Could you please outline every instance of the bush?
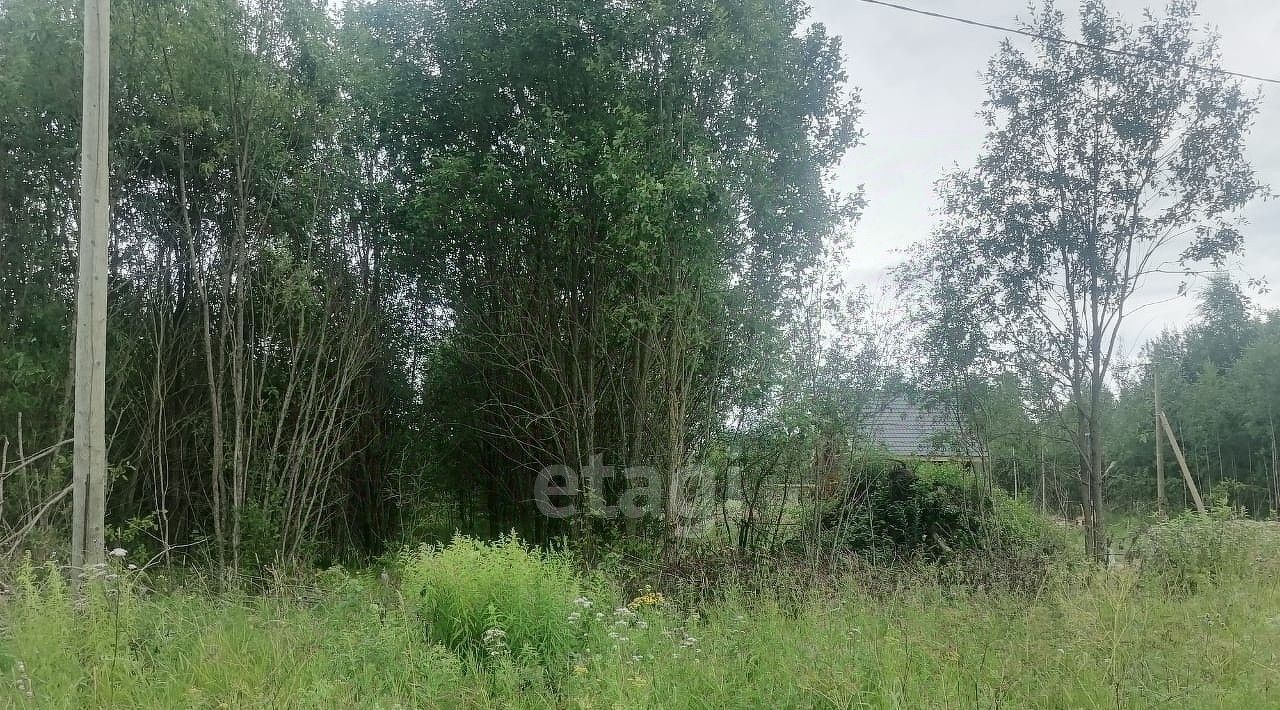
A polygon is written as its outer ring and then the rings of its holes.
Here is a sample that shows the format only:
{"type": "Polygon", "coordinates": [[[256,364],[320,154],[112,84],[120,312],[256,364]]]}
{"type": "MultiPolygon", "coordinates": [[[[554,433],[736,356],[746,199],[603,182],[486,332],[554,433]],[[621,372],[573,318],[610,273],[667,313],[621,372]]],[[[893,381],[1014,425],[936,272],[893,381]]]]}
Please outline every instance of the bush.
{"type": "Polygon", "coordinates": [[[985,485],[974,472],[956,464],[919,463],[912,465],[890,461],[868,463],[852,477],[846,492],[823,514],[823,527],[839,547],[878,559],[922,556],[928,559],[939,560],[974,551],[998,552],[1005,554],[1040,556],[1057,548],[1059,539],[1052,535],[1048,523],[1022,501],[1013,498],[999,488],[985,485]]]}
{"type": "Polygon", "coordinates": [[[547,665],[564,665],[579,642],[567,621],[576,608],[574,600],[581,595],[582,584],[569,559],[561,554],[544,552],[523,543],[513,534],[490,544],[459,534],[447,545],[425,546],[402,554],[402,590],[407,606],[425,626],[428,639],[460,653],[483,659],[514,657],[547,665]]]}
{"type": "Polygon", "coordinates": [[[1266,524],[1245,520],[1243,510],[1229,507],[1224,497],[1215,501],[1206,514],[1186,511],[1166,521],[1156,523],[1139,536],[1128,556],[1139,564],[1143,579],[1173,590],[1189,592],[1228,577],[1242,577],[1248,574],[1261,545],[1266,524]]]}

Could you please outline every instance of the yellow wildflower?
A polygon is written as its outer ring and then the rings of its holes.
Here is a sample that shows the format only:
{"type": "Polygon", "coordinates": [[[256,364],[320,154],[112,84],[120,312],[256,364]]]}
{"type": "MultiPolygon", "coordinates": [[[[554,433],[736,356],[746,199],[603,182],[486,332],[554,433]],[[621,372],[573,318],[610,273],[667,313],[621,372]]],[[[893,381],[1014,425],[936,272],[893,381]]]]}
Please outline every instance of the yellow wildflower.
{"type": "Polygon", "coordinates": [[[653,591],[650,587],[646,587],[644,593],[632,600],[629,606],[633,608],[660,606],[666,602],[664,595],[660,592],[653,591]]]}

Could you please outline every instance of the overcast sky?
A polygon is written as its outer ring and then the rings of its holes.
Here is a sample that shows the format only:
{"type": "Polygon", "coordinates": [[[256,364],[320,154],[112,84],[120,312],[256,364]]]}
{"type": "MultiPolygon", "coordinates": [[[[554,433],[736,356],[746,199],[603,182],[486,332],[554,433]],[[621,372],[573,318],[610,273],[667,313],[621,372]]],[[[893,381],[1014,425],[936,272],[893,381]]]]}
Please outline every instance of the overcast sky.
{"type": "MultiPolygon", "coordinates": [[[[848,265],[853,279],[874,289],[884,284],[886,268],[901,260],[900,249],[928,234],[936,216],[933,183],[951,167],[973,163],[985,131],[976,114],[985,96],[980,74],[1006,34],[850,0],[811,0],[812,18],[843,38],[849,79],[861,90],[865,144],[851,152],[839,172],[839,186],[850,189],[863,184],[868,205],[856,228],[848,265]]],[[[1280,4],[1274,0],[1200,0],[1201,23],[1216,26],[1221,33],[1224,69],[1280,79],[1280,4]]],[[[1246,256],[1232,265],[1237,277],[1269,277],[1276,291],[1253,295],[1258,306],[1280,307],[1280,200],[1256,203],[1247,211],[1246,256]]],[[[1280,193],[1280,86],[1248,82],[1248,89],[1263,88],[1263,104],[1249,143],[1249,156],[1262,179],[1280,193]]],[[[897,0],[900,4],[1007,26],[1028,15],[1026,0],[897,0]]],[[[1189,316],[1195,303],[1186,296],[1150,306],[1134,314],[1122,331],[1125,352],[1131,352],[1167,325],[1177,326],[1189,316]]],[[[1175,296],[1179,277],[1149,282],[1140,295],[1143,303],[1155,303],[1175,296]]],[[[1110,0],[1107,6],[1136,22],[1145,6],[1163,7],[1163,0],[1110,0]]],[[[1058,2],[1067,14],[1071,36],[1079,37],[1074,0],[1058,2]]],[[[1026,49],[1030,40],[1014,39],[1026,49]]]]}

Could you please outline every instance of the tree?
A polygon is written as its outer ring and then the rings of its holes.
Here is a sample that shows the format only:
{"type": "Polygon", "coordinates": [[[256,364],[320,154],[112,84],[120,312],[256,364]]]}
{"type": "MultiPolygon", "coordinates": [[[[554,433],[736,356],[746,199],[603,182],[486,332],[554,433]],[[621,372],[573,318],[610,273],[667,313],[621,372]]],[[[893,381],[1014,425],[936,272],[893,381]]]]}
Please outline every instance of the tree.
{"type": "MultiPolygon", "coordinates": [[[[131,520],[148,533],[125,546],[153,544],[152,553],[176,546],[230,563],[321,549],[319,545],[374,547],[387,531],[386,472],[404,458],[404,368],[394,299],[399,275],[379,262],[372,245],[388,231],[377,205],[380,182],[361,118],[349,103],[337,100],[353,70],[323,1],[295,0],[267,3],[209,0],[175,3],[117,0],[113,4],[111,114],[111,246],[104,283],[111,297],[104,398],[111,403],[106,426],[112,484],[107,507],[107,542],[124,543],[112,533],[131,520]]],[[[39,515],[39,525],[72,527],[72,508],[51,505],[66,485],[67,467],[55,447],[70,426],[75,298],[76,177],[82,0],[11,0],[0,4],[0,293],[0,421],[15,449],[54,449],[6,480],[0,508],[24,532],[39,515]]],[[[4,530],[6,551],[22,542],[4,530]]]]}
{"type": "Polygon", "coordinates": [[[438,317],[437,364],[424,380],[430,431],[439,444],[440,477],[468,471],[458,490],[460,507],[481,500],[491,531],[520,525],[541,536],[549,532],[529,501],[536,474],[547,465],[582,466],[599,457],[608,465],[652,465],[667,486],[722,420],[728,384],[761,368],[753,353],[778,339],[823,247],[850,215],[843,196],[826,188],[825,178],[857,136],[855,99],[845,89],[838,41],[817,24],[801,27],[805,8],[794,0],[680,0],[638,4],[585,0],[472,2],[383,0],[353,10],[350,24],[367,37],[361,52],[386,69],[357,100],[371,105],[380,146],[394,166],[400,228],[391,258],[421,282],[419,308],[438,317]]]}
{"type": "Polygon", "coordinates": [[[1254,328],[1249,315],[1250,301],[1241,288],[1225,273],[1213,273],[1198,294],[1196,325],[1188,330],[1184,366],[1190,375],[1208,365],[1222,373],[1241,356],[1251,339],[1254,328]]]}
{"type": "Polygon", "coordinates": [[[986,342],[984,357],[1024,372],[1050,376],[1049,394],[1066,406],[1064,420],[1079,456],[1080,485],[1091,553],[1102,559],[1106,546],[1103,510],[1105,391],[1122,323],[1139,305],[1133,300],[1145,278],[1176,264],[1185,269],[1206,261],[1216,264],[1242,248],[1240,208],[1263,191],[1244,155],[1244,140],[1259,101],[1238,83],[1206,70],[1219,66],[1217,37],[1196,35],[1194,2],[1174,0],[1163,17],[1148,13],[1137,27],[1125,24],[1098,0],[1087,0],[1080,5],[1082,43],[1114,52],[1067,44],[1063,15],[1050,1],[1025,27],[1040,36],[1028,54],[1006,40],[988,67],[983,115],[989,131],[975,167],[950,174],[940,185],[945,218],[917,259],[915,270],[929,292],[954,295],[976,310],[986,342]]]}
{"type": "MultiPolygon", "coordinates": [[[[110,246],[104,271],[112,325],[106,341],[107,544],[197,556],[236,568],[262,559],[377,550],[418,507],[440,516],[439,526],[554,533],[528,503],[531,474],[547,463],[649,464],[666,478],[706,449],[735,401],[775,386],[823,253],[841,237],[857,203],[827,186],[831,172],[857,138],[857,95],[847,87],[839,45],[797,0],[668,0],[644,4],[583,0],[388,0],[349,4],[340,24],[322,0],[114,0],[112,40],[110,246]]],[[[4,551],[19,548],[32,526],[71,527],[67,466],[57,447],[71,425],[76,236],[82,225],[75,215],[81,0],[5,0],[0,7],[0,417],[19,454],[51,452],[3,477],[4,551]]],[[[579,540],[614,531],[593,521],[579,540]]]]}

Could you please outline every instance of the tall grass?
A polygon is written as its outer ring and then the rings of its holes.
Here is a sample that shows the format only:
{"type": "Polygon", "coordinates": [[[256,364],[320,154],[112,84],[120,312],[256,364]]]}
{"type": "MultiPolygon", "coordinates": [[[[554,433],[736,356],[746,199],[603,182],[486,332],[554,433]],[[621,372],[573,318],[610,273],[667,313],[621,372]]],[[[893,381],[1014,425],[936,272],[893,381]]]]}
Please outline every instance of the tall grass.
{"type": "Polygon", "coordinates": [[[858,579],[796,599],[728,593],[707,608],[682,607],[655,591],[619,601],[607,585],[592,584],[510,540],[493,548],[466,540],[453,557],[443,548],[409,556],[402,586],[338,570],[256,594],[213,593],[193,586],[147,591],[156,581],[122,569],[77,608],[57,570],[24,564],[16,571],[17,591],[0,606],[0,707],[527,708],[791,708],[1146,707],[1231,708],[1275,707],[1280,696],[1280,551],[1176,594],[1146,581],[1150,572],[1131,567],[1056,580],[1037,594],[983,591],[947,582],[949,575],[920,571],[894,595],[872,594],[858,579]],[[556,653],[493,653],[481,635],[479,646],[438,644],[425,624],[420,600],[452,582],[455,614],[466,615],[490,590],[467,579],[475,560],[508,560],[476,573],[502,588],[484,607],[516,633],[506,607],[556,626],[556,653]],[[549,586],[527,576],[545,564],[565,575],[549,586]],[[502,570],[524,565],[503,582],[502,570]]]}

